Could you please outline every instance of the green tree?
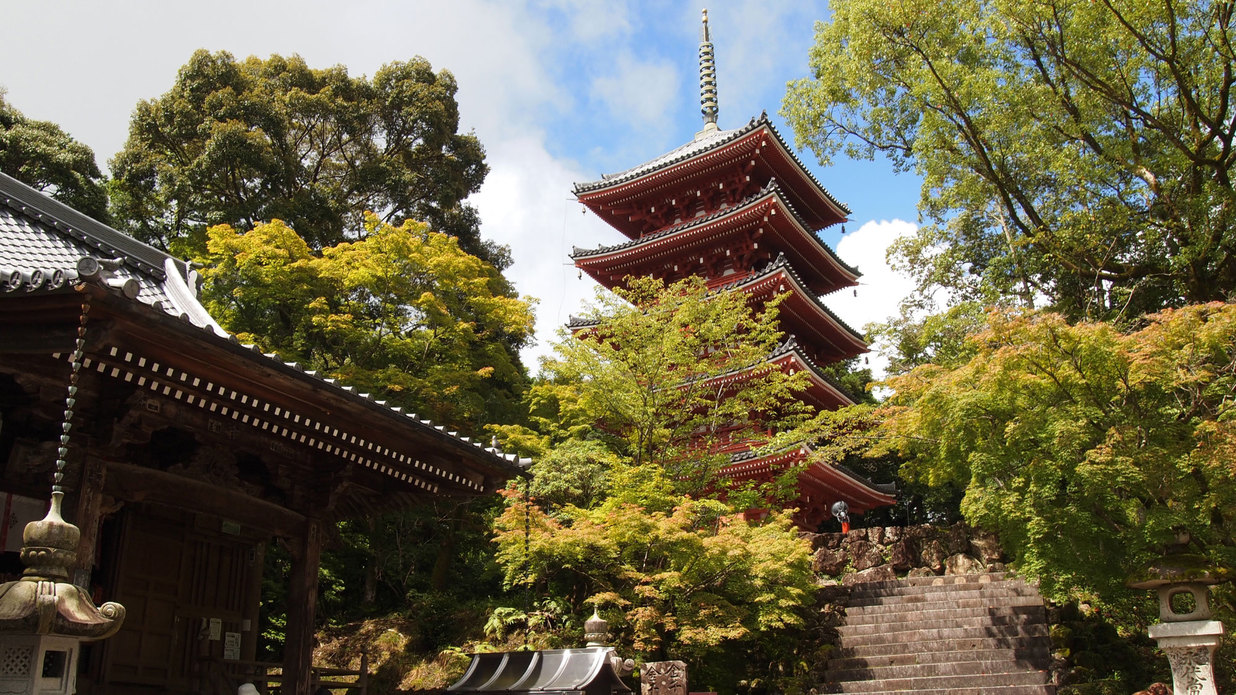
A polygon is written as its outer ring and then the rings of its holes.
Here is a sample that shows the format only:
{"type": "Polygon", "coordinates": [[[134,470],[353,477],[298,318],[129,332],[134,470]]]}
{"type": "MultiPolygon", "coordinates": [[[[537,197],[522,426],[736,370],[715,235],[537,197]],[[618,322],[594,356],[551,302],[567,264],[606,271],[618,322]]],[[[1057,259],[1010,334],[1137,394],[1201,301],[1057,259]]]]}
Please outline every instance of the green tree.
{"type": "Polygon", "coordinates": [[[970,337],[985,328],[987,311],[979,302],[958,302],[942,312],[920,316],[912,305],[903,306],[901,314],[885,323],[869,325],[868,332],[872,345],[891,357],[887,372],[891,374],[900,374],[927,363],[945,367],[954,367],[966,361],[973,353],[970,337]]]}
{"type": "Polygon", "coordinates": [[[137,104],[125,147],[113,160],[112,204],[116,222],[135,237],[180,254],[200,253],[205,247],[205,229],[222,223],[244,228],[275,219],[285,220],[317,250],[364,232],[363,213],[370,212],[393,224],[412,218],[459,238],[461,247],[499,267],[509,264],[508,250],[480,240],[477,212],[462,201],[479,188],[487,172],[482,146],[474,135],[458,133],[457,84],[449,71],[436,72],[421,58],[384,65],[369,79],[349,76],[344,66],[313,70],[298,56],[236,61],[229,53],[198,50],[181,69],[171,90],[161,97],[137,104]]]}
{"type": "Polygon", "coordinates": [[[8,103],[0,91],[0,171],[98,220],[107,221],[107,195],[104,178],[97,165],[93,151],[86,145],[75,140],[58,126],[50,122],[29,119],[8,103]]]}
{"type": "Polygon", "coordinates": [[[222,324],[240,338],[338,378],[391,403],[432,417],[438,421],[474,431],[484,422],[516,419],[525,379],[517,350],[533,333],[530,302],[505,295],[505,281],[494,267],[462,250],[456,238],[410,221],[394,227],[371,215],[364,220],[364,238],[314,251],[294,230],[280,220],[260,224],[244,234],[224,224],[208,230],[207,252],[196,259],[205,263],[203,301],[222,324]]]}
{"type": "Polygon", "coordinates": [[[819,24],[811,59],[813,77],[791,83],[783,109],[799,140],[827,161],[839,152],[858,157],[887,156],[898,170],[914,170],[924,177],[920,210],[929,223],[896,250],[898,257],[924,288],[948,286],[958,297],[988,303],[1009,298],[1031,307],[1043,298],[1070,317],[1133,318],[1164,307],[1225,298],[1236,285],[1236,196],[1231,175],[1236,158],[1236,120],[1233,116],[1233,3],[1222,0],[1147,2],[1140,0],[906,0],[835,0],[830,21],[819,24]]]}
{"type": "Polygon", "coordinates": [[[682,659],[691,663],[693,684],[733,693],[739,678],[759,671],[763,664],[744,657],[789,635],[785,629],[802,623],[801,609],[814,593],[809,543],[794,531],[787,515],[776,515],[764,524],[752,524],[732,516],[734,510],[716,501],[680,499],[667,511],[649,511],[617,495],[589,511],[571,507],[565,516],[551,516],[516,499],[497,522],[498,559],[510,585],[531,584],[538,594],[566,597],[578,613],[586,603],[598,607],[609,622],[621,654],[647,660],[682,659]]]}
{"type": "Polygon", "coordinates": [[[597,305],[587,316],[591,326],[563,339],[556,347],[555,357],[543,365],[544,380],[535,396],[552,410],[539,416],[549,427],[550,444],[581,435],[604,441],[612,451],[638,466],[653,464],[665,470],[683,492],[699,493],[718,484],[717,469],[729,459],[722,451],[747,443],[762,444],[769,440],[769,430],[788,429],[805,421],[810,414],[793,395],[804,387],[806,375],[760,367],[781,341],[774,305],[753,313],[745,297],[735,293],[711,293],[697,277],[666,286],[651,278],[632,279],[628,288],[598,295],[597,305]]]}
{"type": "MultiPolygon", "coordinates": [[[[1155,313],[1141,329],[1123,334],[1107,322],[1068,323],[1058,314],[991,313],[988,329],[971,338],[972,357],[953,367],[924,364],[887,382],[895,391],[880,433],[882,441],[907,459],[902,474],[935,487],[953,484],[966,489],[961,509],[972,524],[997,531],[1019,570],[1040,580],[1045,595],[1058,599],[1095,597],[1115,608],[1127,607],[1126,577],[1164,549],[1181,527],[1192,533],[1196,550],[1221,567],[1236,568],[1236,420],[1232,397],[1236,387],[1236,305],[1212,303],[1155,313]]],[[[1221,601],[1230,615],[1234,609],[1230,590],[1221,601]]],[[[1150,606],[1143,594],[1132,605],[1150,606]]]]}

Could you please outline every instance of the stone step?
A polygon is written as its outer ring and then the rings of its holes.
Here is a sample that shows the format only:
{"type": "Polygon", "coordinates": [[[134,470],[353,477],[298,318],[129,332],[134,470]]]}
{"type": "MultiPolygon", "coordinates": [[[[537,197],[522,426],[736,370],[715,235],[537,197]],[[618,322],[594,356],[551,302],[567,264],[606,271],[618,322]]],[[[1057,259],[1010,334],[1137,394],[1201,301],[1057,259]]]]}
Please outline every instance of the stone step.
{"type": "Polygon", "coordinates": [[[911,578],[886,581],[877,581],[857,583],[850,587],[850,593],[863,595],[876,594],[884,595],[901,591],[919,592],[951,588],[956,589],[960,588],[971,589],[994,586],[1007,586],[1033,589],[1033,586],[1020,579],[1001,580],[982,577],[978,578],[968,575],[932,577],[929,581],[913,581],[920,578],[911,578]]]}
{"type": "Polygon", "coordinates": [[[1009,601],[1002,601],[994,606],[990,598],[961,598],[950,601],[928,601],[911,603],[877,604],[858,606],[846,606],[846,619],[848,624],[870,620],[894,620],[901,615],[924,615],[929,618],[933,612],[948,610],[1005,610],[1015,612],[1025,611],[1029,609],[1043,609],[1042,598],[1031,596],[1011,597],[1009,601]]]}
{"type": "Polygon", "coordinates": [[[917,577],[903,577],[895,579],[861,584],[860,587],[870,587],[877,590],[882,587],[901,586],[924,586],[944,584],[969,583],[993,583],[1003,581],[1022,581],[1021,579],[1003,572],[987,572],[987,573],[947,575],[933,575],[917,577]]]}
{"type": "Polygon", "coordinates": [[[1045,669],[1051,663],[1045,607],[1035,587],[1019,579],[997,573],[975,575],[933,576],[860,584],[850,588],[846,605],[846,623],[838,628],[840,646],[826,665],[822,692],[880,695],[887,693],[947,693],[951,695],[1054,695],[1045,669]]]}
{"type": "MultiPolygon", "coordinates": [[[[1056,695],[1056,690],[1053,685],[1036,685],[992,686],[949,688],[946,695],[1056,695]]],[[[892,690],[868,692],[864,695],[940,695],[940,691],[935,689],[914,690],[892,690]]],[[[823,690],[819,692],[844,692],[839,689],[835,690],[823,690]]]]}
{"type": "Polygon", "coordinates": [[[1050,661],[1050,649],[1044,644],[1037,647],[1029,647],[1014,649],[1006,647],[908,653],[900,650],[886,655],[863,657],[840,657],[829,660],[825,665],[826,669],[835,670],[879,669],[885,667],[971,661],[1007,661],[1021,664],[1025,668],[1037,670],[1047,667],[1050,661]]]}
{"type": "Polygon", "coordinates": [[[978,676],[1036,671],[1042,669],[1043,665],[1033,665],[1012,659],[984,660],[966,660],[963,656],[962,660],[948,662],[841,669],[828,669],[823,675],[826,680],[832,682],[868,680],[884,680],[946,676],[978,676]]]}
{"type": "Polygon", "coordinates": [[[885,633],[854,635],[843,635],[842,646],[852,648],[874,645],[891,644],[899,645],[907,652],[914,651],[920,647],[919,643],[929,643],[921,646],[923,651],[930,651],[938,649],[935,645],[946,640],[985,639],[1012,639],[1038,637],[1043,638],[1048,636],[1048,626],[1043,623],[1023,625],[1002,625],[978,627],[948,627],[906,630],[893,633],[885,633]]]}
{"type": "Polygon", "coordinates": [[[1038,598],[1037,592],[1030,588],[1019,588],[1000,585],[974,585],[971,589],[952,587],[912,587],[906,590],[884,594],[863,595],[853,594],[846,602],[848,606],[891,605],[905,603],[918,604],[935,601],[953,601],[961,599],[984,598],[990,600],[1000,599],[1000,602],[1030,598],[1038,598]]]}
{"type": "MultiPolygon", "coordinates": [[[[850,624],[848,617],[845,625],[838,628],[839,633],[844,639],[853,636],[884,634],[891,640],[900,640],[900,634],[922,630],[955,628],[1014,627],[1045,623],[1044,614],[1037,615],[1021,614],[980,614],[975,616],[959,615],[950,615],[938,616],[928,619],[919,619],[912,614],[906,614],[899,620],[893,620],[850,624]]],[[[942,611],[947,614],[952,611],[942,611]]]]}
{"type": "Polygon", "coordinates": [[[1044,671],[1023,671],[1016,673],[1007,673],[980,675],[938,676],[897,678],[878,680],[849,681],[835,683],[836,689],[831,692],[845,693],[910,692],[920,691],[929,692],[946,692],[950,695],[955,695],[958,689],[978,689],[978,692],[993,693],[996,688],[1007,686],[1042,686],[1047,684],[1048,674],[1044,671]]]}
{"type": "Polygon", "coordinates": [[[892,655],[923,655],[997,649],[1011,650],[1016,654],[1030,654],[1045,647],[1044,635],[1014,637],[978,636],[934,640],[918,643],[911,648],[907,644],[892,642],[851,645],[851,640],[844,640],[842,645],[836,652],[836,658],[860,658],[869,659],[885,657],[892,655]]]}
{"type": "Polygon", "coordinates": [[[928,586],[946,584],[1013,582],[1026,582],[1023,578],[1002,572],[986,572],[984,573],[931,575],[912,577],[903,577],[891,579],[866,582],[857,586],[878,589],[891,586],[928,586]]]}

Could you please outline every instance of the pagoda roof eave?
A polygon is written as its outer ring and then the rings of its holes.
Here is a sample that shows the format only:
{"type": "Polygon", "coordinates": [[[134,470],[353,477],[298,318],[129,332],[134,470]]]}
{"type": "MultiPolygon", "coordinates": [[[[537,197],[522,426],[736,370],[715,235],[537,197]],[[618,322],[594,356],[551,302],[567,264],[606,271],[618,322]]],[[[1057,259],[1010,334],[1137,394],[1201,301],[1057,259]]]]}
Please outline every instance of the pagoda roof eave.
{"type": "Polygon", "coordinates": [[[732,289],[758,293],[761,284],[768,283],[780,277],[790,284],[792,297],[798,298],[801,304],[815,311],[823,321],[833,326],[847,337],[855,351],[852,357],[866,352],[868,348],[864,335],[850,326],[837,315],[815,295],[806,288],[806,284],[782,254],[761,271],[755,274],[718,287],[722,291],[732,289]]]}
{"type": "MultiPolygon", "coordinates": [[[[707,378],[708,386],[719,386],[730,383],[735,383],[751,377],[756,371],[777,367],[788,367],[790,362],[794,362],[796,367],[810,372],[817,387],[826,390],[842,407],[855,404],[856,399],[824,372],[821,367],[802,352],[795,337],[790,335],[780,344],[762,361],[707,378]]],[[[581,322],[572,326],[576,330],[585,329],[586,325],[581,322]]]]}
{"type": "Polygon", "coordinates": [[[767,130],[772,140],[805,181],[809,181],[827,203],[841,217],[847,217],[852,211],[832,195],[810,171],[787,144],[765,112],[738,129],[712,131],[645,163],[617,173],[603,176],[597,181],[576,183],[572,191],[580,198],[589,197],[620,188],[633,183],[647,183],[651,179],[663,179],[668,172],[674,172],[685,167],[691,161],[709,154],[761,129],[767,130]]]}
{"type": "MultiPolygon", "coordinates": [[[[811,487],[828,490],[840,499],[845,499],[853,513],[862,513],[880,507],[892,505],[896,502],[896,497],[870,481],[842,466],[815,462],[800,474],[800,490],[807,495],[814,490],[802,488],[802,480],[814,483],[811,487]]],[[[814,447],[804,443],[770,453],[760,454],[754,451],[743,452],[731,456],[731,462],[722,468],[721,475],[736,479],[756,478],[776,469],[802,461],[812,454],[814,447]]]]}
{"type": "Polygon", "coordinates": [[[831,402],[838,407],[845,407],[856,404],[857,400],[833,379],[826,374],[812,361],[798,350],[796,345],[793,349],[778,357],[771,360],[773,364],[807,371],[812,379],[812,386],[806,390],[811,391],[818,391],[823,397],[816,396],[823,406],[831,402]]]}
{"type": "Polygon", "coordinates": [[[662,247],[683,237],[701,234],[711,228],[716,228],[726,224],[742,224],[741,217],[750,214],[762,206],[775,205],[784,210],[792,225],[823,258],[823,263],[833,269],[842,281],[828,283],[834,290],[854,285],[861,276],[859,270],[843,262],[832,248],[811,231],[796,210],[783,195],[778,184],[774,180],[759,193],[750,197],[738,204],[701,217],[697,217],[661,231],[617,244],[590,249],[573,247],[570,257],[581,267],[587,268],[616,254],[638,256],[640,252],[662,247]]]}

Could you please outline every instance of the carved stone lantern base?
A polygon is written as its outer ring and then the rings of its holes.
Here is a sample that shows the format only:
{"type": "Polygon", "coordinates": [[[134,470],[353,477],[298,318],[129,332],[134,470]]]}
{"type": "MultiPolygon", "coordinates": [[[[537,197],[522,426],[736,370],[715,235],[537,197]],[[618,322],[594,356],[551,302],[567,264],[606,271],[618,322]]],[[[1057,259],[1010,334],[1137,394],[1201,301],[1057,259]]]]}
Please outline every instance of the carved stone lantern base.
{"type": "Polygon", "coordinates": [[[1224,630],[1222,622],[1210,620],[1161,623],[1151,626],[1148,631],[1149,636],[1155,640],[1168,658],[1172,670],[1174,695],[1217,695],[1214,679],[1213,656],[1224,630]]]}

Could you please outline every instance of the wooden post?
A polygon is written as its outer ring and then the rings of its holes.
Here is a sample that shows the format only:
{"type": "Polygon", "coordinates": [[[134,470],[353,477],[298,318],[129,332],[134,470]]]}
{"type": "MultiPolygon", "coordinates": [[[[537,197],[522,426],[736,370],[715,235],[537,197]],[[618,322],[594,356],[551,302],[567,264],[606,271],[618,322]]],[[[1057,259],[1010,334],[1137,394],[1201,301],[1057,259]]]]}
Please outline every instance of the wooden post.
{"type": "MultiPolygon", "coordinates": [[[[77,509],[73,520],[80,530],[80,538],[77,550],[77,565],[75,569],[83,572],[87,579],[96,559],[96,553],[100,523],[103,492],[106,475],[106,463],[96,456],[88,455],[84,459],[77,491],[78,499],[77,509]]],[[[87,584],[82,587],[90,592],[91,587],[87,584]]]]}
{"type": "Polygon", "coordinates": [[[311,518],[306,520],[305,530],[301,538],[292,539],[292,557],[287,606],[287,618],[283,668],[283,695],[311,695],[311,680],[314,622],[318,584],[318,574],[323,537],[321,520],[311,518]]]}
{"type": "Polygon", "coordinates": [[[265,566],[266,542],[255,543],[249,552],[252,563],[249,569],[250,573],[250,583],[246,591],[245,600],[242,616],[242,638],[241,661],[256,661],[259,628],[262,580],[265,566]],[[248,621],[248,629],[244,630],[244,621],[248,621]]]}

